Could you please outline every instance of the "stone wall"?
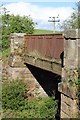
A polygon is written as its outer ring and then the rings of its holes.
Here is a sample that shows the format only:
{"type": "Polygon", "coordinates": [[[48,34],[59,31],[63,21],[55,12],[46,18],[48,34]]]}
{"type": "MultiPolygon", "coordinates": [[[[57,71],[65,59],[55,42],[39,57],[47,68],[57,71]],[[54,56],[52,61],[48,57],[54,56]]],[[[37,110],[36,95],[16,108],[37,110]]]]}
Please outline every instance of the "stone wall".
{"type": "Polygon", "coordinates": [[[47,96],[47,95],[43,89],[39,84],[35,78],[32,74],[30,70],[28,68],[24,63],[24,35],[26,34],[20,33],[13,33],[13,35],[12,33],[10,37],[11,41],[11,52],[8,64],[9,64],[8,70],[8,74],[10,74],[9,77],[10,75],[9,79],[11,80],[15,79],[13,80],[19,79],[23,79],[27,85],[29,91],[28,94],[28,98],[29,96],[31,100],[32,96],[33,98],[36,97],[42,96],[43,97],[47,96]]]}
{"type": "Polygon", "coordinates": [[[79,99],[77,95],[78,91],[79,92],[78,90],[80,89],[78,84],[77,86],[75,83],[75,80],[76,82],[79,78],[80,80],[79,66],[80,68],[80,60],[79,56],[80,52],[79,54],[80,50],[80,35],[79,37],[80,32],[77,30],[67,30],[69,31],[65,31],[64,36],[64,67],[62,73],[62,82],[60,83],[59,84],[58,90],[61,92],[61,118],[77,118],[79,115],[79,111],[80,113],[79,109],[80,105],[79,107],[79,99]]]}

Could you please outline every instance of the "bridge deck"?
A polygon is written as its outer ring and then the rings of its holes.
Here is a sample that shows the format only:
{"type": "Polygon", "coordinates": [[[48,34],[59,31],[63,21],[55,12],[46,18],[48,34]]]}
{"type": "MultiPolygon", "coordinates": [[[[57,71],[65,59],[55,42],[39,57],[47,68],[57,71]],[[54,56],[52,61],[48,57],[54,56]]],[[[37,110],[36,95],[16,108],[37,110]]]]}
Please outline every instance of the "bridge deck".
{"type": "Polygon", "coordinates": [[[42,34],[38,35],[26,35],[24,36],[25,42],[24,48],[25,54],[25,58],[24,58],[25,63],[27,63],[35,66],[46,70],[51,71],[60,75],[61,75],[62,58],[63,57],[64,45],[64,39],[62,34],[42,34]]]}

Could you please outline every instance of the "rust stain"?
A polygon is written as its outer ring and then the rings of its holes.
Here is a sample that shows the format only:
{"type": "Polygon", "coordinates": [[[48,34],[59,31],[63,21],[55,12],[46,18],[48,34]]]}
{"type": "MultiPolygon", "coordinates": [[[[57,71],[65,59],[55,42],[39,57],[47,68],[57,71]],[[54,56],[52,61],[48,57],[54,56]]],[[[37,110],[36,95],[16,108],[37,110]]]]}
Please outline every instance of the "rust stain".
{"type": "Polygon", "coordinates": [[[62,34],[41,34],[37,35],[26,35],[24,36],[25,42],[24,49],[25,47],[25,52],[26,54],[32,52],[36,51],[42,55],[42,56],[46,58],[52,59],[56,58],[54,59],[60,59],[60,56],[61,54],[64,50],[64,38],[62,34]]]}

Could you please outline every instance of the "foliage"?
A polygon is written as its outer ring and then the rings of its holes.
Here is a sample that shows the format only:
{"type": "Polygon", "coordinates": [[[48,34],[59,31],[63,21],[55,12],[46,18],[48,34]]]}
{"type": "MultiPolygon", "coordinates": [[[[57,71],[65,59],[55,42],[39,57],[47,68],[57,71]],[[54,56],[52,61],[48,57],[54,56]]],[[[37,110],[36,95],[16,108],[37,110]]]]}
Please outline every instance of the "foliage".
{"type": "Polygon", "coordinates": [[[13,110],[22,109],[23,106],[25,106],[25,100],[24,95],[26,91],[26,89],[24,88],[26,88],[24,83],[20,80],[14,80],[16,81],[13,80],[12,82],[8,83],[4,84],[6,83],[3,84],[2,91],[2,105],[3,109],[9,109],[13,110]]]}
{"type": "Polygon", "coordinates": [[[55,115],[57,111],[57,101],[52,98],[46,97],[48,98],[43,98],[36,100],[34,100],[28,103],[27,107],[26,105],[27,108],[25,108],[29,111],[27,116],[26,117],[34,118],[32,117],[39,118],[55,118],[55,115]]]}
{"type": "Polygon", "coordinates": [[[77,95],[80,99],[80,89],[77,94],[77,95]]]}
{"type": "Polygon", "coordinates": [[[78,91],[77,95],[80,99],[80,79],[76,80],[75,79],[75,84],[78,85],[78,91]]]}
{"type": "Polygon", "coordinates": [[[47,98],[46,100],[45,98],[43,102],[45,103],[41,106],[40,111],[41,118],[55,118],[55,115],[57,111],[57,101],[53,101],[55,100],[51,98],[47,98]]]}
{"type": "Polygon", "coordinates": [[[47,118],[45,119],[53,118],[54,119],[57,112],[57,101],[51,98],[44,98],[40,99],[30,101],[27,101],[29,102],[25,104],[24,109],[20,110],[22,109],[19,109],[16,111],[17,110],[7,109],[7,111],[4,111],[4,116],[7,117],[11,117],[11,119],[13,115],[15,118],[47,118]],[[8,113],[9,116],[7,116],[8,113]]]}
{"type": "Polygon", "coordinates": [[[76,79],[78,80],[74,80],[73,83],[74,87],[76,85],[78,88],[77,96],[80,97],[80,79],[76,79]]]}
{"type": "Polygon", "coordinates": [[[75,28],[73,29],[78,28],[78,24],[77,20],[78,22],[77,14],[75,13],[73,13],[70,18],[64,21],[63,24],[64,29],[72,29],[75,28]]]}
{"type": "Polygon", "coordinates": [[[1,17],[2,17],[2,47],[3,49],[7,49],[8,48],[10,43],[9,39],[10,33],[21,33],[32,34],[34,30],[34,25],[35,25],[33,21],[30,17],[31,16],[26,16],[20,17],[22,16],[16,15],[16,16],[12,14],[13,15],[10,15],[6,8],[2,8],[3,10],[1,17]]]}
{"type": "Polygon", "coordinates": [[[21,81],[20,80],[16,80],[14,81],[13,81],[7,84],[4,83],[3,85],[2,94],[2,100],[3,116],[5,118],[55,118],[55,116],[57,112],[57,101],[53,98],[48,97],[46,98],[42,98],[40,97],[34,100],[30,101],[27,101],[29,100],[24,98],[26,90],[25,88],[25,84],[21,81]]]}
{"type": "Polygon", "coordinates": [[[10,48],[6,49],[3,51],[2,52],[2,57],[6,57],[10,55],[10,48]]]}
{"type": "Polygon", "coordinates": [[[76,79],[78,80],[74,80],[74,84],[77,85],[79,85],[80,83],[80,79],[76,79]]]}
{"type": "Polygon", "coordinates": [[[76,29],[80,28],[80,3],[79,1],[76,5],[76,9],[75,7],[74,11],[70,17],[64,21],[61,27],[61,28],[68,29],[76,29]]]}

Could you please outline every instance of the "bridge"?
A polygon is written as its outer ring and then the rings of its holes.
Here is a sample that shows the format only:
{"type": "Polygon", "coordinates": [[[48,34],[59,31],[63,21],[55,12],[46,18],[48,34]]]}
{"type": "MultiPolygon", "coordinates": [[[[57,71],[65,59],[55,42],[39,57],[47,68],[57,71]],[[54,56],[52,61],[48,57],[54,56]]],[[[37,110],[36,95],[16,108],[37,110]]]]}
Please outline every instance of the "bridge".
{"type": "Polygon", "coordinates": [[[42,68],[43,69],[47,70],[60,75],[62,74],[63,59],[64,47],[64,38],[62,34],[41,34],[39,35],[26,35],[24,36],[25,42],[24,49],[25,55],[24,59],[25,63],[31,64],[31,65],[42,68]]]}
{"type": "MultiPolygon", "coordinates": [[[[21,71],[23,71],[22,74],[24,74],[26,69],[29,69],[27,73],[26,71],[27,76],[25,77],[27,78],[29,73],[33,75],[43,88],[48,95],[49,91],[53,90],[56,91],[55,94],[57,97],[55,98],[59,100],[59,107],[60,117],[63,118],[74,118],[79,115],[79,99],[76,95],[80,87],[72,85],[74,84],[74,80],[76,80],[80,78],[80,66],[80,54],[80,37],[78,31],[79,30],[69,30],[62,34],[47,34],[33,35],[29,35],[18,33],[11,34],[11,52],[9,64],[11,68],[12,72],[12,78],[16,78],[13,76],[20,77],[21,75],[21,71]],[[20,71],[20,75],[19,73],[20,71]]],[[[34,80],[31,81],[35,82],[34,80]]]]}

